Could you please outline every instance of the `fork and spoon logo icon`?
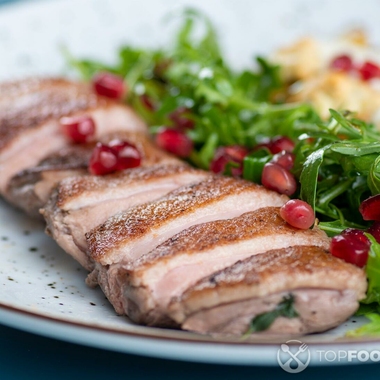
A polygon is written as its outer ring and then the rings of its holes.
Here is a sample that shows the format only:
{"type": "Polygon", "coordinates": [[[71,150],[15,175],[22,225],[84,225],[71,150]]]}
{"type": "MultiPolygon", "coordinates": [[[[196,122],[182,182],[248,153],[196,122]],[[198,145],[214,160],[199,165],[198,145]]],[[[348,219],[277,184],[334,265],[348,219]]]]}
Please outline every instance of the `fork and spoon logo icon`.
{"type": "Polygon", "coordinates": [[[280,366],[283,370],[289,373],[298,373],[302,371],[307,367],[310,362],[311,357],[310,352],[307,345],[297,340],[290,340],[281,345],[281,346],[277,353],[277,359],[280,366]]]}

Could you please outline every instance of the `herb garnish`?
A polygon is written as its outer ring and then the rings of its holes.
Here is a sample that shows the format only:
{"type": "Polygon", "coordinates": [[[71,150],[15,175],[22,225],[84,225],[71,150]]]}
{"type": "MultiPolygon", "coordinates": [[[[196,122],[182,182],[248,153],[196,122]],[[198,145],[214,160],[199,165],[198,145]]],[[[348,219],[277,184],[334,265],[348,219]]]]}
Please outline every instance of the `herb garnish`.
{"type": "Polygon", "coordinates": [[[294,298],[292,294],[287,295],[289,296],[284,296],[282,301],[278,304],[274,310],[260,314],[256,316],[252,319],[250,323],[249,328],[244,335],[244,337],[249,335],[255,332],[259,332],[267,330],[273,323],[280,316],[288,318],[295,318],[299,316],[297,312],[294,308],[294,298]]]}

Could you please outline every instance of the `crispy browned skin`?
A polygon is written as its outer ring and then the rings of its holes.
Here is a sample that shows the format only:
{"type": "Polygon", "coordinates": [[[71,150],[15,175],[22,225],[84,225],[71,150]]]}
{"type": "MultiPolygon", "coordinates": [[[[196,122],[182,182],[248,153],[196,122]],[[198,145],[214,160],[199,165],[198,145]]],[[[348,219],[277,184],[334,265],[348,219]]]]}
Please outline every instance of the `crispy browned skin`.
{"type": "Polygon", "coordinates": [[[311,288],[345,290],[350,289],[355,290],[358,300],[364,298],[367,285],[364,271],[333,256],[323,249],[313,246],[307,247],[296,246],[284,249],[269,251],[264,254],[254,256],[239,262],[228,268],[217,272],[203,279],[183,293],[181,297],[173,299],[170,306],[170,316],[180,324],[189,315],[199,310],[211,308],[218,305],[256,297],[265,297],[270,294],[302,288],[311,288]]]}
{"type": "MultiPolygon", "coordinates": [[[[291,226],[280,216],[278,207],[266,207],[255,211],[246,213],[236,218],[211,222],[193,226],[172,237],[162,244],[130,265],[130,269],[142,271],[153,265],[158,261],[162,263],[181,253],[191,254],[209,250],[217,246],[228,246],[232,243],[250,239],[261,235],[265,236],[287,234],[299,235],[300,230],[291,226]]],[[[307,231],[307,236],[328,240],[324,232],[317,228],[307,231]]]]}
{"type": "Polygon", "coordinates": [[[92,176],[88,175],[79,177],[75,177],[69,178],[61,183],[57,190],[58,191],[56,203],[56,206],[64,209],[67,203],[90,193],[100,191],[106,191],[107,188],[116,188],[120,185],[124,185],[133,184],[137,181],[153,181],[161,177],[163,178],[171,174],[194,173],[200,171],[192,168],[183,162],[178,162],[178,164],[173,161],[173,163],[163,165],[159,164],[150,166],[143,166],[125,171],[118,172],[102,176],[92,176]]]}
{"type": "Polygon", "coordinates": [[[237,195],[250,189],[260,192],[270,192],[259,185],[250,182],[233,178],[211,175],[210,178],[199,183],[183,187],[154,202],[135,207],[127,211],[114,216],[100,226],[86,234],[89,251],[94,260],[98,261],[110,251],[115,249],[127,239],[128,241],[142,237],[148,230],[162,226],[170,220],[193,213],[199,207],[214,203],[230,195],[237,195]]]}
{"type": "Polygon", "coordinates": [[[49,200],[44,207],[40,210],[47,223],[46,232],[54,238],[61,247],[83,265],[86,269],[93,270],[93,261],[86,255],[87,247],[85,236],[86,232],[104,222],[110,217],[121,210],[126,210],[137,205],[160,198],[180,186],[202,180],[208,176],[208,172],[195,169],[182,163],[177,164],[160,164],[151,166],[134,168],[105,176],[78,176],[67,178],[61,181],[53,192],[49,200]]]}
{"type": "MultiPolygon", "coordinates": [[[[328,249],[331,241],[324,232],[317,227],[305,230],[296,229],[285,222],[280,216],[278,207],[268,207],[253,211],[232,219],[220,220],[190,227],[174,236],[133,263],[120,266],[118,284],[123,284],[121,294],[119,298],[123,297],[120,303],[113,302],[116,307],[120,304],[128,308],[126,312],[131,319],[137,322],[152,325],[158,325],[162,323],[168,323],[167,310],[167,304],[174,295],[178,295],[204,277],[229,266],[240,260],[275,249],[280,249],[295,245],[315,245],[328,249]]],[[[112,290],[112,295],[118,293],[115,285],[112,290]]],[[[119,314],[124,312],[118,309],[119,314]]]]}
{"type": "Polygon", "coordinates": [[[65,79],[57,78],[50,79],[28,79],[19,81],[4,83],[0,85],[0,151],[10,143],[15,138],[26,130],[32,129],[51,119],[59,119],[60,117],[70,115],[80,111],[92,109],[100,106],[105,107],[109,104],[114,104],[114,102],[102,97],[97,96],[87,84],[74,82],[65,79]]]}

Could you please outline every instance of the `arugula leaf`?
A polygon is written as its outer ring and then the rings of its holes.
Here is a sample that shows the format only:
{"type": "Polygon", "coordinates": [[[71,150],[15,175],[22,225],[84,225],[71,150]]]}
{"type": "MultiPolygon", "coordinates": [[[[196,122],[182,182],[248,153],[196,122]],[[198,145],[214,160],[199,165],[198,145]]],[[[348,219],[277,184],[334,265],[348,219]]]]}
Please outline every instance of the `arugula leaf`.
{"type": "Polygon", "coordinates": [[[336,134],[344,134],[346,138],[357,139],[362,138],[362,132],[358,129],[356,125],[352,123],[349,119],[336,110],[330,109],[329,111],[331,115],[332,119],[332,123],[330,123],[329,129],[333,131],[336,134]]]}
{"type": "Polygon", "coordinates": [[[368,281],[368,288],[365,300],[361,300],[362,305],[356,314],[364,316],[368,318],[370,322],[355,330],[347,332],[347,336],[356,337],[366,335],[380,335],[380,260],[380,245],[371,234],[365,233],[365,234],[371,243],[368,260],[365,268],[368,281]]]}
{"type": "Polygon", "coordinates": [[[368,186],[373,196],[380,193],[380,155],[374,159],[372,165],[371,163],[370,168],[368,176],[368,186]]]}
{"type": "Polygon", "coordinates": [[[304,163],[300,178],[300,182],[301,186],[300,195],[301,199],[302,199],[311,205],[313,209],[315,209],[317,188],[319,169],[323,161],[324,154],[326,150],[331,147],[328,145],[315,151],[309,155],[304,163]]]}
{"type": "Polygon", "coordinates": [[[360,302],[365,304],[369,304],[375,302],[380,303],[380,245],[371,234],[365,233],[365,234],[371,243],[368,259],[365,270],[367,275],[368,280],[368,284],[367,295],[365,299],[360,302]]]}
{"type": "Polygon", "coordinates": [[[258,315],[253,318],[250,324],[248,331],[243,335],[246,336],[251,334],[251,333],[263,331],[267,330],[278,317],[282,316],[288,318],[295,318],[299,316],[297,312],[294,307],[294,298],[292,294],[288,294],[290,295],[284,297],[282,301],[278,304],[274,310],[264,313],[258,315]]]}
{"type": "Polygon", "coordinates": [[[352,141],[343,142],[334,144],[331,148],[332,151],[345,155],[356,156],[361,156],[368,155],[374,153],[380,154],[380,142],[372,142],[372,143],[364,141],[360,141],[350,140],[352,141]]]}

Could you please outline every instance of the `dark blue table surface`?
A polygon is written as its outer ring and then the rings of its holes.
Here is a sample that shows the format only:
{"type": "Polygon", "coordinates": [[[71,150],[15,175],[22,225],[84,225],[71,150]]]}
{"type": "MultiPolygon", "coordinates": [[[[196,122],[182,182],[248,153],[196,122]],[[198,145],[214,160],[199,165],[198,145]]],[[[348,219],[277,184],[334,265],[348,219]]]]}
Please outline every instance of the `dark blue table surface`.
{"type": "MultiPolygon", "coordinates": [[[[157,359],[113,352],[69,343],[43,337],[0,325],[0,380],[17,379],[52,379],[56,380],[65,379],[109,379],[116,376],[131,379],[195,379],[199,380],[217,378],[221,380],[226,379],[243,379],[282,378],[296,376],[286,373],[279,368],[273,367],[255,367],[216,365],[157,359]]],[[[309,367],[302,373],[297,375],[297,379],[303,378],[314,379],[328,378],[345,379],[378,379],[380,375],[380,364],[369,364],[359,366],[309,367]]],[[[13,0],[0,0],[0,5],[7,3],[16,2],[13,0]]]]}
{"type": "Polygon", "coordinates": [[[17,379],[52,379],[56,380],[65,379],[110,379],[122,376],[127,379],[162,379],[199,380],[216,378],[221,379],[253,379],[274,378],[278,379],[292,377],[312,379],[330,378],[343,379],[379,379],[380,365],[372,364],[357,366],[339,367],[309,367],[301,373],[296,375],[288,374],[278,367],[257,367],[214,365],[165,360],[124,354],[72,344],[27,333],[0,325],[0,380],[17,379]]]}

